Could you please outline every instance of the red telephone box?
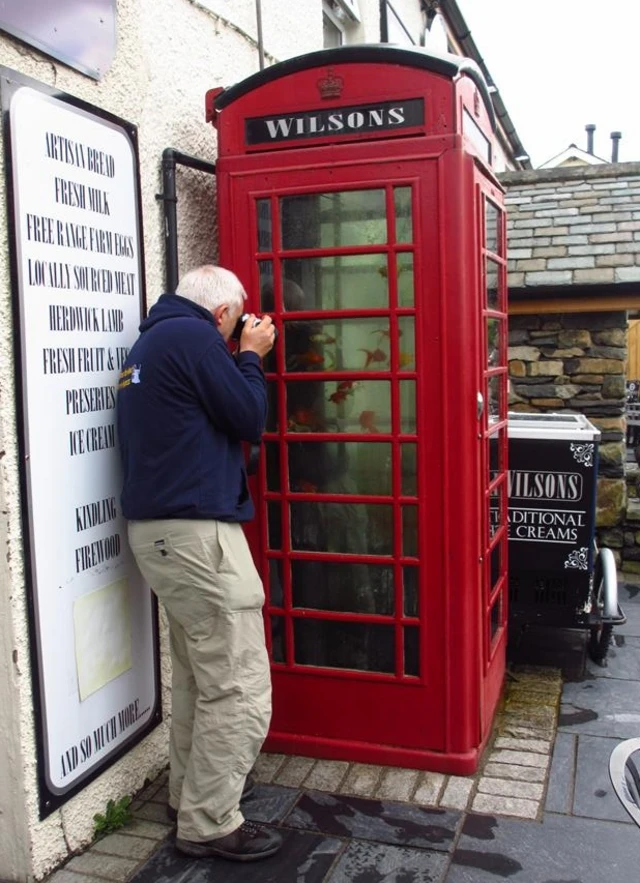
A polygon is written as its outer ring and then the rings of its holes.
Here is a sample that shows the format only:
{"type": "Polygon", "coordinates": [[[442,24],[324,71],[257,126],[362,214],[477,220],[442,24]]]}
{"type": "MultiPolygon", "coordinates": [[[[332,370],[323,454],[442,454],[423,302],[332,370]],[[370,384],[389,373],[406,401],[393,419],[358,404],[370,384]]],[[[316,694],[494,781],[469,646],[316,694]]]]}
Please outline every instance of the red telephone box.
{"type": "Polygon", "coordinates": [[[259,513],[248,534],[267,592],[267,637],[272,661],[274,712],[267,748],[275,751],[430,769],[461,774],[473,772],[489,732],[504,675],[506,634],[506,248],[502,190],[491,169],[495,119],[486,86],[473,62],[387,46],[355,46],[313,53],[272,66],[230,88],[207,93],[207,111],[218,132],[217,186],[220,263],[235,270],[251,294],[250,308],[272,314],[281,335],[266,364],[270,410],[254,495],[259,513]]]}

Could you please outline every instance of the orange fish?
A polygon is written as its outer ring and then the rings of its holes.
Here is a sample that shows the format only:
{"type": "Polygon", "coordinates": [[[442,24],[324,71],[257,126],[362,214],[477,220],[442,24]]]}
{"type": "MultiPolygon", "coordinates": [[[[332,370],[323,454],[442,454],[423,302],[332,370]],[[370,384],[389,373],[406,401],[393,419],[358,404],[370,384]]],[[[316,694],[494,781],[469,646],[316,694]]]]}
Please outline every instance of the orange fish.
{"type": "Polygon", "coordinates": [[[350,381],[342,381],[338,383],[337,390],[341,392],[349,392],[353,391],[354,381],[348,380],[350,381]]]}
{"type": "Polygon", "coordinates": [[[296,492],[312,493],[316,493],[318,490],[317,486],[305,480],[297,481],[297,485],[296,492]]]}
{"type": "Polygon", "coordinates": [[[404,352],[399,352],[399,367],[403,368],[413,363],[415,359],[414,355],[410,353],[404,352]]]}
{"type": "Polygon", "coordinates": [[[317,423],[317,417],[314,411],[310,409],[298,409],[289,416],[288,423],[288,428],[294,431],[299,427],[303,427],[309,429],[317,423]]]}
{"type": "Polygon", "coordinates": [[[324,357],[315,350],[309,349],[307,352],[296,356],[295,359],[298,363],[310,366],[315,365],[320,365],[324,363],[324,357]]]}
{"type": "Polygon", "coordinates": [[[340,404],[346,400],[349,394],[345,391],[338,390],[332,394],[327,400],[335,404],[340,404]]]}
{"type": "Polygon", "coordinates": [[[387,355],[379,348],[373,351],[366,349],[359,349],[358,351],[365,352],[366,356],[365,369],[372,363],[381,362],[386,362],[388,359],[387,355]]]}
{"type": "MultiPolygon", "coordinates": [[[[391,334],[390,330],[380,329],[376,329],[370,333],[373,334],[377,334],[381,336],[381,338],[384,337],[390,338],[391,334]]],[[[398,329],[398,337],[401,337],[403,333],[401,329],[398,329]]]]}
{"type": "Polygon", "coordinates": [[[374,423],[376,415],[375,411],[365,410],[360,413],[359,420],[360,426],[365,430],[371,433],[379,433],[379,430],[374,423]]]}
{"type": "Polygon", "coordinates": [[[318,342],[329,345],[336,343],[336,339],[325,333],[319,333],[311,336],[311,341],[318,342]]]}

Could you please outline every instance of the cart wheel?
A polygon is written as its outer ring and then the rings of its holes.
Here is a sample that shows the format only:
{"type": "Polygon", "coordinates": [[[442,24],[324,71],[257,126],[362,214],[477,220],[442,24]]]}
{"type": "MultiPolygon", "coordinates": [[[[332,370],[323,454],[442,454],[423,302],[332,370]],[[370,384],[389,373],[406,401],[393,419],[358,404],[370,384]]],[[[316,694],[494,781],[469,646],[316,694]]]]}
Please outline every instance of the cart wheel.
{"type": "MultiPolygon", "coordinates": [[[[604,548],[599,551],[596,562],[594,576],[594,581],[597,613],[602,616],[614,616],[617,612],[617,575],[614,556],[610,549],[604,548]]],[[[607,657],[613,633],[613,626],[609,623],[602,623],[591,628],[588,650],[591,659],[597,664],[603,667],[607,665],[607,657]]]]}

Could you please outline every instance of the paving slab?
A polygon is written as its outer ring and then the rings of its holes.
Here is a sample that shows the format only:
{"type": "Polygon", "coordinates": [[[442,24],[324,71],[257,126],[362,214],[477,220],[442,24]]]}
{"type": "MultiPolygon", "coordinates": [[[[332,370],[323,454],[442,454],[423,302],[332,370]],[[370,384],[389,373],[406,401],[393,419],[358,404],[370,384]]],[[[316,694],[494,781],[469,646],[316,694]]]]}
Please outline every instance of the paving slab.
{"type": "Polygon", "coordinates": [[[302,795],[292,811],[284,820],[283,824],[287,827],[300,828],[339,837],[369,840],[392,845],[412,846],[443,851],[451,851],[461,817],[460,812],[347,796],[336,796],[320,792],[309,792],[302,795]]]}
{"type": "Polygon", "coordinates": [[[604,678],[596,678],[586,682],[566,683],[563,693],[558,725],[561,732],[611,737],[621,740],[637,736],[640,731],[640,682],[619,679],[614,681],[604,678]],[[615,683],[615,689],[612,689],[611,683],[615,683]]]}
{"type": "Polygon", "coordinates": [[[140,871],[132,877],[130,883],[298,883],[321,883],[326,877],[337,856],[343,851],[345,845],[343,841],[298,831],[283,831],[284,842],[281,851],[274,856],[256,863],[241,863],[212,858],[193,860],[177,852],[172,841],[166,843],[140,871]]]}
{"type": "Polygon", "coordinates": [[[558,733],[555,743],[549,777],[545,810],[560,813],[570,813],[573,802],[574,781],[577,747],[577,736],[569,733],[558,733]]]}
{"type": "Polygon", "coordinates": [[[615,746],[620,743],[618,739],[580,735],[578,739],[577,764],[573,810],[574,815],[618,821],[633,825],[633,821],[626,812],[614,792],[608,773],[609,758],[615,746]]]}
{"type": "Polygon", "coordinates": [[[614,635],[640,636],[640,586],[629,583],[619,582],[618,587],[618,600],[627,618],[627,622],[623,625],[614,627],[614,635]]]}
{"type": "Polygon", "coordinates": [[[372,883],[438,883],[444,879],[448,862],[447,857],[441,853],[358,841],[352,841],[341,856],[335,868],[327,879],[327,883],[354,883],[358,881],[372,883]]]}
{"type": "Polygon", "coordinates": [[[605,661],[605,665],[600,665],[588,659],[586,673],[592,678],[602,678],[632,680],[640,681],[640,638],[636,637],[614,634],[614,638],[605,661]]]}
{"type": "Polygon", "coordinates": [[[274,824],[280,821],[290,812],[301,793],[298,789],[272,785],[256,784],[252,793],[242,804],[242,811],[244,816],[251,821],[274,824]]]}
{"type": "Polygon", "coordinates": [[[638,878],[639,833],[635,826],[546,813],[542,822],[505,819],[471,814],[467,816],[445,883],[493,883],[503,878],[518,883],[600,883],[604,880],[615,881],[632,881],[638,878]]]}

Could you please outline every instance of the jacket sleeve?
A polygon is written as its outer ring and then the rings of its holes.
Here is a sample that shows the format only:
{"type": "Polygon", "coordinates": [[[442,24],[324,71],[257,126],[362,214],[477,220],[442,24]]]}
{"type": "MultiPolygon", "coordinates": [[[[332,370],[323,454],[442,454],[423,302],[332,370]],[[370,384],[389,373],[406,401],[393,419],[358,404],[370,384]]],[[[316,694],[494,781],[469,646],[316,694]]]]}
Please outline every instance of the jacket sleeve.
{"type": "Polygon", "coordinates": [[[259,356],[252,352],[243,352],[235,359],[230,355],[222,338],[207,350],[197,366],[196,375],[193,379],[202,404],[214,426],[235,440],[259,443],[265,425],[267,410],[266,383],[259,356]]]}

